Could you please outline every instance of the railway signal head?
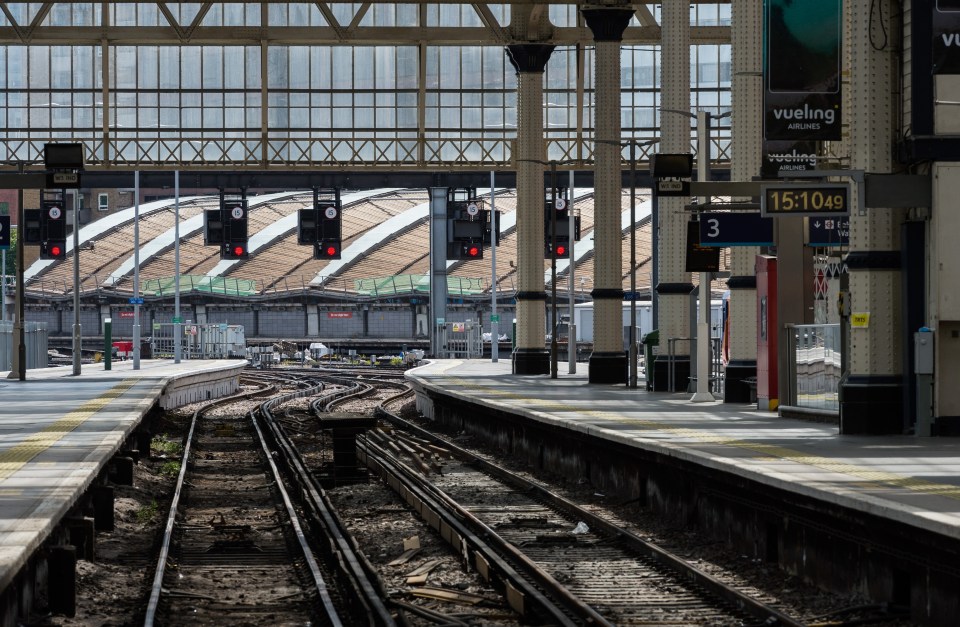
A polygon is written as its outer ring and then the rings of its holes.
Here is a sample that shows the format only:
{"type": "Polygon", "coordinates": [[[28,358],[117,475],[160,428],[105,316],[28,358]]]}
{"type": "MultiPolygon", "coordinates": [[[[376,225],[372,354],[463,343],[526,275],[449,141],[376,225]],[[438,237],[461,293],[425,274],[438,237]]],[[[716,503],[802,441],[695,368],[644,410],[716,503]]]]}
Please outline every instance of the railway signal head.
{"type": "Polygon", "coordinates": [[[232,242],[224,243],[222,249],[222,258],[229,259],[244,259],[248,258],[249,254],[247,247],[247,241],[241,242],[232,242]]]}
{"type": "Polygon", "coordinates": [[[314,256],[315,259],[320,259],[335,260],[341,258],[341,244],[340,240],[327,240],[315,243],[314,256]]]}
{"type": "Polygon", "coordinates": [[[65,258],[65,240],[53,240],[41,242],[40,250],[40,259],[57,260],[65,258]]]}
{"type": "Polygon", "coordinates": [[[483,249],[481,243],[463,242],[461,250],[461,259],[483,259],[483,249]]]}

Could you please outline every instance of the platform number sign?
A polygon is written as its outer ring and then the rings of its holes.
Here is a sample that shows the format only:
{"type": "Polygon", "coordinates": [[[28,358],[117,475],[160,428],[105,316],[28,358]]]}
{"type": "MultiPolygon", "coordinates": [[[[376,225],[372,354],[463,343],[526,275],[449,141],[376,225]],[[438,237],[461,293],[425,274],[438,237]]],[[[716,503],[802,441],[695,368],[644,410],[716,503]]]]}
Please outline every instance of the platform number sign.
{"type": "Polygon", "coordinates": [[[10,245],[10,215],[0,215],[0,249],[9,249],[10,245]]]}

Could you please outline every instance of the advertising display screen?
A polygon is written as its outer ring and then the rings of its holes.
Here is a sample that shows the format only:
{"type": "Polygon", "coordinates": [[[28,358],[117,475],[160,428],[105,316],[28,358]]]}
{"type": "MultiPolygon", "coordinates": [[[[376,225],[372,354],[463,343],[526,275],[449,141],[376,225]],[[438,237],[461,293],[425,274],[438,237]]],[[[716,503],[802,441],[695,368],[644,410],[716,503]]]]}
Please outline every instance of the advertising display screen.
{"type": "Polygon", "coordinates": [[[841,114],[842,0],[764,0],[764,48],[765,138],[771,140],[836,140],[841,138],[841,114]]]}
{"type": "Polygon", "coordinates": [[[960,0],[936,0],[932,14],[932,62],[934,74],[960,74],[960,0]]]}

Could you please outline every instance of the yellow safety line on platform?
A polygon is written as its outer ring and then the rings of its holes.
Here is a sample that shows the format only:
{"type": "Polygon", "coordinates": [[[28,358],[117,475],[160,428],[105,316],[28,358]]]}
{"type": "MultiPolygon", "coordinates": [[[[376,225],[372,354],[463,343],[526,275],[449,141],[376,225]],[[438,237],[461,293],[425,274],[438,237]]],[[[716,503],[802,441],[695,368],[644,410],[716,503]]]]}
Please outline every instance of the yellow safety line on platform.
{"type": "Polygon", "coordinates": [[[123,381],[98,397],[85,403],[80,407],[70,412],[60,419],[31,435],[22,442],[0,453],[0,481],[4,480],[21,468],[39,454],[54,444],[108,404],[120,396],[136,383],[138,379],[129,379],[123,381]]]}
{"type": "Polygon", "coordinates": [[[874,484],[884,484],[913,491],[960,500],[960,487],[868,468],[820,456],[815,456],[781,446],[735,439],[688,428],[670,426],[663,422],[629,418],[606,411],[592,410],[555,402],[542,402],[506,390],[489,387],[457,377],[452,377],[454,383],[467,388],[482,390],[488,395],[524,401],[535,406],[537,410],[548,412],[567,412],[574,410],[586,416],[605,419],[615,419],[623,423],[649,430],[655,430],[694,440],[702,444],[713,444],[729,446],[752,451],[768,457],[777,458],[855,477],[874,484]]]}

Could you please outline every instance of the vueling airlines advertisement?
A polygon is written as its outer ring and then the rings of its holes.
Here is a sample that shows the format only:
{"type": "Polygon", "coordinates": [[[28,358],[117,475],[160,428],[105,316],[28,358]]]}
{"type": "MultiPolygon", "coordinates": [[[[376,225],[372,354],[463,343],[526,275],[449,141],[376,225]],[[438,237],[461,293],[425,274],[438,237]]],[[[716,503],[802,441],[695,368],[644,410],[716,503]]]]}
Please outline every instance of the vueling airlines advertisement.
{"type": "Polygon", "coordinates": [[[764,0],[764,27],[765,139],[770,140],[837,140],[841,138],[841,58],[842,0],[764,0]]]}
{"type": "Polygon", "coordinates": [[[935,0],[935,8],[933,12],[933,64],[934,74],[960,74],[960,0],[935,0]]]}

